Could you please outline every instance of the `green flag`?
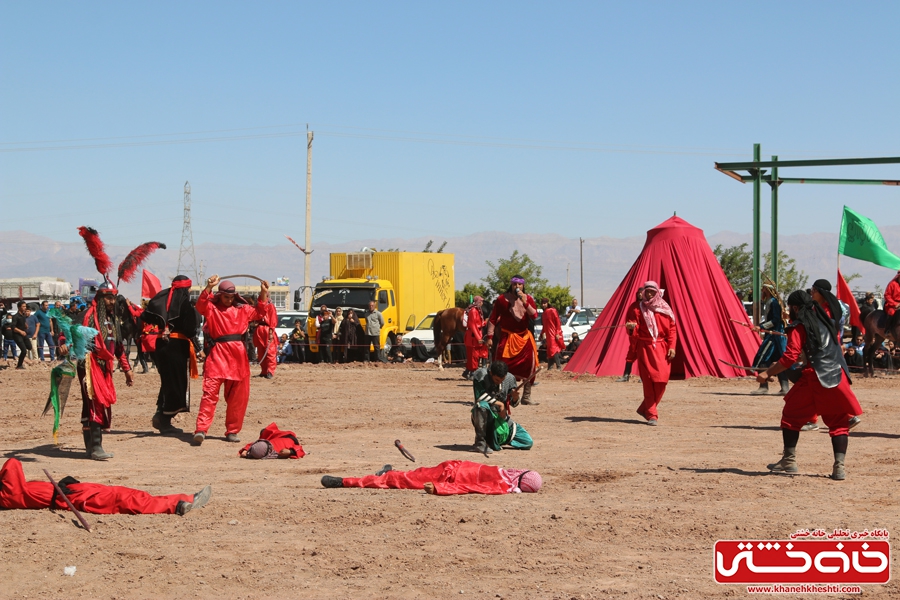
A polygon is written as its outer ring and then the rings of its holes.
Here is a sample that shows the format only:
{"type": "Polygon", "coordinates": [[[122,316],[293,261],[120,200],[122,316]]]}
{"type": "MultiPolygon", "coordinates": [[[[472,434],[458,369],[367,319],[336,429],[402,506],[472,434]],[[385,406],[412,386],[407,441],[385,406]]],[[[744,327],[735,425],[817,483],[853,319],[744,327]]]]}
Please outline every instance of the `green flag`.
{"type": "Polygon", "coordinates": [[[838,253],[892,269],[900,270],[900,257],[889,251],[882,235],[874,222],[845,206],[844,208],[838,253]]]}

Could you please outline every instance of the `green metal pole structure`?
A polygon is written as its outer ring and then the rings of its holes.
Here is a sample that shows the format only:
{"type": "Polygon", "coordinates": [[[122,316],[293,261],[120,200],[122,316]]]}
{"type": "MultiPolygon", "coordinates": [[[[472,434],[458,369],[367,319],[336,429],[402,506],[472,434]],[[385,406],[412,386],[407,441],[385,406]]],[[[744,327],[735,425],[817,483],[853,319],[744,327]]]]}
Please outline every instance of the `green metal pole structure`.
{"type": "MultiPolygon", "coordinates": [[[[761,286],[760,269],[760,248],[761,244],[760,233],[760,229],[761,217],[760,213],[761,195],[761,172],[759,168],[755,167],[750,171],[753,178],[753,275],[752,279],[753,307],[753,316],[754,324],[760,324],[760,290],[761,286]]],[[[753,145],[753,156],[754,163],[760,162],[760,144],[757,143],[753,145]]]]}
{"type": "MultiPolygon", "coordinates": [[[[778,178],[778,167],[773,167],[771,175],[771,268],[770,278],[777,288],[778,284],[778,189],[780,185],[778,178]]],[[[772,162],[777,162],[778,156],[772,156],[772,162]]]]}

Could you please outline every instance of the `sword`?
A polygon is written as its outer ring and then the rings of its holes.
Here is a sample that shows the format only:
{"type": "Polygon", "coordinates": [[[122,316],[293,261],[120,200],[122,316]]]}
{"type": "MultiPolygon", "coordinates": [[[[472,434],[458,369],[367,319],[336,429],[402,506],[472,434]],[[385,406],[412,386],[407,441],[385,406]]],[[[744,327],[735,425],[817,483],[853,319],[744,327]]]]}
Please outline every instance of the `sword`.
{"type": "MultiPolygon", "coordinates": [[[[43,471],[55,488],[58,494],[64,499],[68,506],[74,513],[85,529],[89,532],[91,531],[90,527],[85,519],[79,511],[75,507],[71,501],[62,490],[56,481],[51,476],[47,470],[43,468],[43,471]]],[[[52,511],[52,504],[50,507],[52,511]]]]}
{"type": "Polygon", "coordinates": [[[750,367],[734,364],[726,361],[720,358],[721,359],[717,359],[724,364],[733,368],[744,370],[752,372],[761,372],[766,371],[768,367],[750,367]]]}
{"type": "Polygon", "coordinates": [[[234,274],[232,275],[228,275],[220,277],[220,280],[228,279],[233,278],[247,278],[254,279],[261,282],[265,282],[267,281],[254,275],[244,274],[234,274]]]}
{"type": "MultiPolygon", "coordinates": [[[[766,334],[769,334],[778,336],[787,337],[785,333],[760,329],[759,332],[766,334]]],[[[748,328],[755,331],[753,326],[747,323],[739,321],[735,319],[731,319],[729,320],[737,324],[748,328]]]]}

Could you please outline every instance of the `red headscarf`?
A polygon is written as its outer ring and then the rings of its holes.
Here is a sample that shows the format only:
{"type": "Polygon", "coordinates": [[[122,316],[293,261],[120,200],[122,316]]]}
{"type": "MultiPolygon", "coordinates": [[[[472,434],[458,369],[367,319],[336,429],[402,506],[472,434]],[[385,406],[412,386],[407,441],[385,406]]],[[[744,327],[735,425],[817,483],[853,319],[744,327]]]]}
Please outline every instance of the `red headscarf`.
{"type": "Polygon", "coordinates": [[[649,331],[654,341],[658,338],[658,330],[654,313],[660,313],[669,316],[674,322],[675,318],[671,308],[662,298],[664,290],[661,290],[656,282],[652,281],[647,281],[644,285],[644,290],[651,288],[658,292],[650,301],[642,300],[639,304],[641,312],[647,325],[649,331]]]}

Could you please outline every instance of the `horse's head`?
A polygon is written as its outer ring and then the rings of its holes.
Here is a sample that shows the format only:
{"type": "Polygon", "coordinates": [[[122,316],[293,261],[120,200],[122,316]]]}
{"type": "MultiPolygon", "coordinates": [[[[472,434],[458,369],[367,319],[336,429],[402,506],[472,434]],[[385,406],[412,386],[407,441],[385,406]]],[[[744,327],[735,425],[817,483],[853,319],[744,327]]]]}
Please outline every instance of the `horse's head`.
{"type": "Polygon", "coordinates": [[[136,320],[133,316],[126,298],[121,295],[116,295],[115,316],[119,323],[123,339],[129,339],[134,336],[137,331],[137,325],[136,320]]]}

